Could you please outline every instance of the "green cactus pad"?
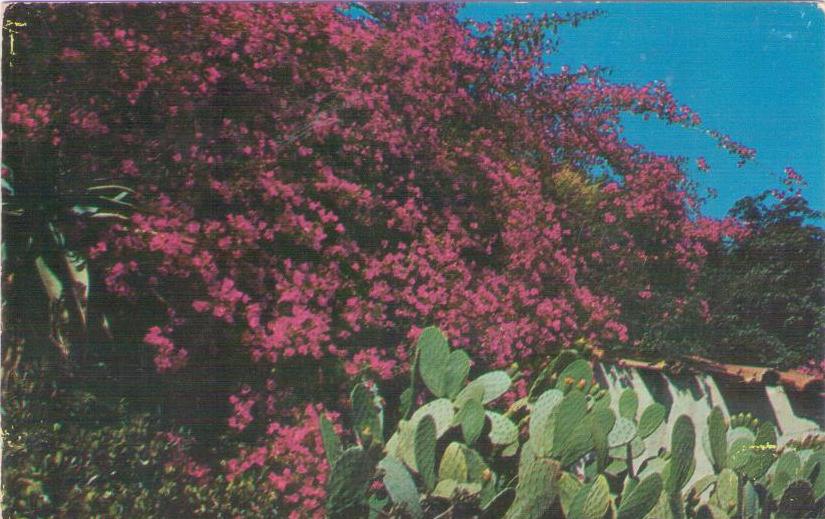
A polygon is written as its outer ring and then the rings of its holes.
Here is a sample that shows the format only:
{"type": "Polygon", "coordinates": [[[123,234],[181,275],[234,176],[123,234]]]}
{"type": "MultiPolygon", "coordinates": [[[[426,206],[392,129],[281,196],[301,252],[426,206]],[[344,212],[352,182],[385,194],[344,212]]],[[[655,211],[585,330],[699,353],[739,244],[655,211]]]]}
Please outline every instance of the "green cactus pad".
{"type": "Polygon", "coordinates": [[[568,472],[562,472],[558,482],[559,492],[559,497],[563,512],[566,517],[570,515],[570,508],[575,497],[583,485],[577,478],[568,472]]]}
{"type": "Polygon", "coordinates": [[[635,438],[637,433],[637,429],[635,424],[631,419],[621,416],[616,421],[608,436],[608,443],[610,447],[615,447],[627,444],[635,438]]]}
{"type": "Polygon", "coordinates": [[[694,464],[695,432],[693,423],[690,418],[685,415],[681,415],[677,419],[674,425],[671,441],[671,459],[669,465],[668,477],[664,481],[664,487],[667,493],[672,495],[678,493],[687,482],[690,477],[692,472],[691,468],[694,464]]]}
{"type": "Polygon", "coordinates": [[[717,508],[729,513],[737,509],[738,501],[738,486],[739,482],[738,475],[730,469],[725,468],[721,471],[717,478],[716,486],[711,496],[710,500],[717,508]]]}
{"type": "Polygon", "coordinates": [[[426,415],[432,416],[436,425],[436,436],[439,438],[451,427],[455,414],[452,402],[447,399],[437,399],[426,404],[415,411],[410,420],[410,424],[414,429],[419,421],[426,415]]]}
{"type": "Polygon", "coordinates": [[[485,394],[485,389],[483,385],[470,383],[464,387],[454,399],[454,405],[459,408],[463,407],[468,400],[475,400],[482,404],[485,394]]]}
{"type": "Polygon", "coordinates": [[[465,383],[470,370],[470,359],[466,352],[459,350],[455,350],[450,353],[447,363],[447,368],[444,375],[445,379],[444,386],[445,396],[449,398],[454,398],[461,390],[465,383]]]}
{"type": "Polygon", "coordinates": [[[745,437],[739,437],[729,444],[728,450],[727,463],[728,468],[738,471],[743,470],[748,463],[752,454],[754,442],[745,437]]]}
{"type": "Polygon", "coordinates": [[[558,483],[560,467],[556,461],[542,458],[536,458],[531,461],[528,466],[519,469],[519,479],[516,489],[516,495],[513,503],[505,515],[505,519],[539,519],[543,517],[555,500],[558,494],[558,483]]]}
{"type": "Polygon", "coordinates": [[[651,511],[658,501],[663,488],[663,482],[660,474],[652,474],[639,482],[631,492],[627,496],[623,498],[618,510],[617,519],[632,519],[643,518],[651,511]]]}
{"type": "Polygon", "coordinates": [[[584,387],[580,390],[587,394],[592,384],[593,376],[592,368],[589,362],[583,359],[577,359],[564,368],[559,375],[555,388],[564,389],[567,378],[572,379],[572,385],[576,388],[579,381],[584,380],[584,387]]]}
{"type": "Polygon", "coordinates": [[[552,454],[563,461],[561,465],[565,466],[576,460],[593,447],[589,429],[584,422],[587,412],[585,396],[580,390],[574,389],[564,397],[555,410],[555,416],[553,428],[553,443],[552,454]]]}
{"type": "Polygon", "coordinates": [[[550,379],[552,375],[557,374],[575,360],[579,358],[578,351],[569,350],[562,350],[539,374],[531,386],[528,397],[530,401],[534,400],[541,394],[552,386],[550,379]]]}
{"type": "Polygon", "coordinates": [[[607,481],[603,475],[599,475],[592,483],[582,486],[576,494],[572,502],[568,515],[569,519],[601,519],[605,514],[610,505],[609,488],[607,481]]]}
{"type": "Polygon", "coordinates": [[[366,452],[361,447],[351,447],[343,452],[331,470],[327,484],[327,511],[333,517],[338,516],[342,513],[359,505],[363,502],[369,483],[373,477],[374,466],[366,452]]]}
{"type": "Polygon", "coordinates": [[[635,420],[639,405],[638,398],[635,391],[631,388],[627,388],[621,393],[618,404],[620,416],[631,420],[635,420]]]}
{"type": "Polygon", "coordinates": [[[727,437],[727,431],[728,427],[722,410],[718,407],[714,407],[707,419],[708,429],[707,427],[708,442],[710,453],[710,458],[715,471],[719,472],[726,466],[727,458],[727,448],[728,444],[727,437]]]}
{"type": "Polygon", "coordinates": [[[332,467],[340,456],[343,450],[341,442],[334,430],[333,425],[324,415],[319,415],[319,426],[323,445],[326,457],[329,463],[330,467],[332,467]]]}
{"type": "Polygon", "coordinates": [[[638,435],[643,439],[647,438],[655,432],[661,425],[664,421],[667,412],[665,407],[658,403],[653,403],[645,408],[639,420],[638,429],[638,435]]]}
{"type": "Polygon", "coordinates": [[[749,480],[744,485],[742,492],[743,499],[742,512],[743,512],[742,517],[749,519],[758,519],[758,514],[760,510],[759,496],[755,487],[749,480]]]}
{"type": "Polygon", "coordinates": [[[759,426],[749,459],[743,469],[744,474],[753,480],[759,479],[766,473],[773,463],[776,457],[777,441],[777,436],[774,426],[769,422],[763,422],[759,426]]]}
{"type": "MultiPolygon", "coordinates": [[[[755,434],[750,428],[742,426],[737,426],[729,429],[727,433],[727,442],[729,446],[738,439],[743,438],[747,438],[752,444],[755,440],[755,434]]],[[[730,447],[728,450],[728,455],[730,455],[730,447]]]]}
{"type": "Polygon", "coordinates": [[[486,417],[491,421],[491,428],[488,437],[493,445],[509,445],[518,440],[519,433],[518,428],[513,422],[503,415],[493,412],[487,410],[486,417]]]}
{"type": "Polygon", "coordinates": [[[816,451],[809,455],[805,462],[801,472],[805,478],[812,482],[813,491],[816,500],[822,499],[825,495],[825,451],[816,451]]]}
{"type": "Polygon", "coordinates": [[[596,453],[597,469],[602,471],[608,463],[609,448],[608,435],[615,423],[616,418],[611,409],[601,408],[591,411],[588,416],[593,447],[596,453]]]}
{"type": "Polygon", "coordinates": [[[403,506],[406,512],[414,519],[419,519],[424,516],[419,499],[419,494],[412,477],[405,466],[399,461],[392,457],[386,457],[378,464],[378,468],[384,472],[383,481],[385,487],[393,502],[403,506]]]}
{"type": "Polygon", "coordinates": [[[381,410],[376,404],[376,397],[374,392],[366,387],[363,383],[357,383],[353,389],[351,395],[354,428],[362,443],[368,447],[373,441],[383,445],[383,426],[381,416],[381,410]]]}
{"type": "Polygon", "coordinates": [[[457,442],[451,442],[448,446],[443,455],[440,463],[438,475],[439,480],[451,479],[460,482],[468,482],[468,469],[467,462],[462,445],[457,442]]]}
{"type": "Polygon", "coordinates": [[[450,354],[448,343],[443,333],[437,327],[427,327],[422,331],[417,344],[419,356],[418,363],[418,371],[427,388],[437,397],[443,397],[446,393],[446,375],[450,354]]]}
{"type": "Polygon", "coordinates": [[[483,429],[485,422],[485,411],[480,401],[472,399],[465,402],[457,414],[455,415],[454,422],[460,425],[464,439],[468,445],[472,445],[479,437],[483,429]]]}
{"type": "Polygon", "coordinates": [[[483,388],[483,396],[481,400],[484,405],[498,398],[502,395],[510,388],[511,382],[510,376],[505,371],[493,371],[484,374],[467,384],[456,397],[456,406],[468,398],[466,393],[479,390],[473,388],[479,387],[483,388]]]}
{"type": "Polygon", "coordinates": [[[415,464],[418,472],[421,476],[428,490],[433,490],[437,480],[435,468],[436,444],[436,427],[434,419],[429,415],[425,415],[418,423],[415,431],[414,442],[414,454],[415,464]]]}
{"type": "Polygon", "coordinates": [[[441,480],[432,493],[433,496],[448,499],[452,499],[457,494],[472,496],[479,494],[482,490],[482,486],[478,483],[461,483],[454,480],[441,480]]]}
{"type": "Polygon", "coordinates": [[[604,470],[605,473],[612,476],[617,477],[626,471],[627,471],[627,463],[622,459],[613,459],[604,470]]]}
{"type": "Polygon", "coordinates": [[[562,391],[556,389],[552,389],[545,392],[532,404],[531,409],[529,428],[529,435],[540,452],[545,453],[551,452],[553,440],[553,429],[555,422],[553,412],[564,397],[562,391]]]}
{"type": "Polygon", "coordinates": [[[796,452],[788,450],[784,452],[775,463],[772,478],[769,486],[769,490],[774,499],[778,501],[791,482],[798,478],[802,467],[801,461],[799,456],[796,452]]]}

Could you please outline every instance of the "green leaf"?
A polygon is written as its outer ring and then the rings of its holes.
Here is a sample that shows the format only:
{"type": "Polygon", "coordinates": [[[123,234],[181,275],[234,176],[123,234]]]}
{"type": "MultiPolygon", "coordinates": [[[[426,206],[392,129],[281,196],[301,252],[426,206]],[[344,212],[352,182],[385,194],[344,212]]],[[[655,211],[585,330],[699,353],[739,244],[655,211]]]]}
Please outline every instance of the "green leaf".
{"type": "Polygon", "coordinates": [[[450,353],[447,363],[447,368],[445,374],[445,381],[444,386],[445,396],[452,399],[457,395],[464,385],[470,370],[470,358],[463,350],[455,350],[450,353]]]}
{"type": "Polygon", "coordinates": [[[612,410],[605,408],[592,410],[589,416],[589,423],[591,436],[594,449],[596,453],[598,471],[603,470],[606,466],[608,461],[609,447],[608,436],[615,423],[616,418],[612,410]]]}
{"type": "Polygon", "coordinates": [[[658,501],[663,488],[663,482],[660,474],[653,474],[639,482],[626,498],[623,498],[618,511],[617,519],[637,519],[645,517],[653,508],[658,501]]]}
{"type": "Polygon", "coordinates": [[[564,397],[563,391],[552,389],[543,393],[532,405],[530,416],[529,429],[529,434],[539,452],[549,454],[553,446],[553,432],[555,421],[555,416],[554,411],[564,397]]]}
{"type": "Polygon", "coordinates": [[[581,390],[586,394],[592,385],[593,375],[592,367],[588,361],[583,359],[577,359],[564,368],[559,376],[556,387],[562,389],[564,389],[567,380],[572,379],[572,385],[576,388],[580,381],[584,380],[584,386],[581,390]]]}
{"type": "Polygon", "coordinates": [[[437,478],[435,469],[436,455],[436,427],[434,419],[429,415],[425,415],[418,423],[415,431],[414,448],[414,454],[416,467],[424,482],[428,490],[432,490],[436,483],[437,478]]]}
{"type": "Polygon", "coordinates": [[[638,398],[635,391],[631,388],[627,388],[621,393],[618,404],[619,406],[619,412],[620,416],[631,420],[635,420],[639,405],[638,398]]]}
{"type": "Polygon", "coordinates": [[[694,462],[695,432],[693,424],[690,418],[685,415],[682,415],[677,418],[672,432],[670,469],[664,486],[667,493],[672,495],[678,493],[689,479],[691,474],[691,468],[694,462]]]}
{"type": "Polygon", "coordinates": [[[558,481],[560,470],[558,462],[543,458],[536,458],[531,461],[528,466],[519,469],[519,479],[516,489],[516,498],[504,517],[506,519],[541,519],[553,503],[558,495],[558,481]]]}
{"type": "Polygon", "coordinates": [[[419,371],[422,379],[429,390],[437,397],[442,397],[446,395],[446,375],[450,354],[447,339],[437,327],[426,327],[419,337],[417,345],[419,352],[419,371]]]}
{"type": "Polygon", "coordinates": [[[609,488],[607,481],[603,475],[599,475],[592,483],[585,485],[579,490],[574,498],[570,508],[569,519],[602,519],[610,505],[609,488]]]}
{"type": "Polygon", "coordinates": [[[334,430],[333,425],[325,416],[320,415],[319,419],[319,423],[322,442],[329,465],[332,467],[341,455],[343,451],[341,442],[334,430]]]}
{"type": "Polygon", "coordinates": [[[463,402],[467,397],[467,393],[478,390],[474,388],[480,387],[483,388],[482,404],[486,404],[498,398],[508,390],[511,384],[510,376],[505,371],[492,371],[485,374],[470,382],[456,397],[456,403],[463,402]]]}
{"type": "Polygon", "coordinates": [[[419,494],[411,475],[403,464],[393,457],[385,457],[378,465],[379,469],[384,470],[383,483],[393,502],[402,505],[407,513],[414,519],[419,519],[423,517],[423,511],[420,504],[419,498],[419,494]]]}
{"type": "Polygon", "coordinates": [[[644,439],[653,434],[662,424],[666,415],[666,408],[662,405],[658,403],[654,403],[645,408],[640,418],[638,428],[638,435],[644,439]]]}
{"type": "Polygon", "coordinates": [[[776,457],[777,439],[775,428],[770,422],[762,422],[758,429],[749,460],[743,468],[743,473],[753,480],[759,479],[766,473],[773,463],[776,457]]]}
{"type": "Polygon", "coordinates": [[[715,471],[719,472],[726,466],[727,460],[727,432],[728,426],[722,411],[719,407],[714,407],[707,419],[708,427],[707,432],[710,449],[711,459],[715,471]]]}
{"type": "Polygon", "coordinates": [[[44,259],[40,256],[35,259],[35,265],[41,280],[43,286],[50,301],[54,304],[58,302],[61,298],[63,293],[63,285],[59,278],[54,272],[46,263],[44,259]]]}
{"type": "Polygon", "coordinates": [[[718,508],[727,512],[731,512],[737,509],[738,501],[738,488],[739,480],[737,474],[731,470],[726,468],[721,471],[718,476],[715,489],[711,496],[710,501],[718,508]]]}
{"type": "Polygon", "coordinates": [[[488,410],[485,414],[491,420],[491,428],[488,437],[493,445],[509,445],[518,440],[519,431],[516,425],[506,417],[500,414],[488,410]]]}
{"type": "Polygon", "coordinates": [[[365,446],[369,446],[373,442],[383,445],[383,429],[380,410],[376,404],[375,394],[362,383],[358,383],[354,387],[351,394],[351,398],[353,411],[353,423],[357,434],[365,446]]]}
{"type": "Polygon", "coordinates": [[[368,486],[373,477],[373,468],[365,451],[359,447],[352,447],[345,450],[332,468],[327,485],[327,511],[333,517],[339,517],[344,513],[358,506],[364,502],[368,486]]]}
{"type": "Polygon", "coordinates": [[[608,436],[608,443],[610,447],[617,447],[631,442],[637,436],[637,431],[634,421],[622,416],[617,419],[608,436]]]}
{"type": "Polygon", "coordinates": [[[440,480],[454,480],[458,482],[468,482],[468,470],[467,461],[461,444],[456,442],[451,442],[448,446],[443,455],[440,463],[438,476],[440,480]]]}
{"type": "Polygon", "coordinates": [[[468,446],[474,444],[480,435],[484,427],[485,421],[485,411],[481,403],[476,400],[468,400],[458,412],[455,419],[461,426],[462,434],[468,446]]]}

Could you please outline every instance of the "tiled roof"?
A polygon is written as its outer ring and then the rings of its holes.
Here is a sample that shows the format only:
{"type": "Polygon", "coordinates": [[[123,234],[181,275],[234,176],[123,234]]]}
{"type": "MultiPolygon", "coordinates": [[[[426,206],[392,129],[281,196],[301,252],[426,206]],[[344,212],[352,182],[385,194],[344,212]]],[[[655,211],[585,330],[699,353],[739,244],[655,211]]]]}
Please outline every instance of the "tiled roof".
{"type": "Polygon", "coordinates": [[[773,385],[780,384],[793,390],[803,392],[814,391],[820,392],[825,391],[825,381],[823,377],[809,374],[797,369],[782,371],[770,368],[754,366],[721,363],[698,356],[687,356],[675,361],[660,361],[656,362],[612,357],[603,350],[596,349],[593,354],[601,361],[615,364],[621,367],[633,368],[641,370],[674,373],[708,373],[739,382],[744,384],[773,385]]]}

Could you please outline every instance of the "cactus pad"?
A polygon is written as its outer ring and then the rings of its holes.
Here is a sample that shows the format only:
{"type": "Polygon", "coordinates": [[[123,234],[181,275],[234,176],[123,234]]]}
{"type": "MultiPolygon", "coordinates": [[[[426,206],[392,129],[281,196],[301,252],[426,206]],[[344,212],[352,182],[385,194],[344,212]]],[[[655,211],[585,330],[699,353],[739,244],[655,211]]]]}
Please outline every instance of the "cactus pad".
{"type": "Polygon", "coordinates": [[[406,512],[414,519],[419,519],[424,516],[419,499],[419,494],[412,477],[405,466],[399,461],[392,457],[386,457],[379,463],[378,468],[384,472],[383,481],[385,487],[393,502],[403,506],[406,512]]]}

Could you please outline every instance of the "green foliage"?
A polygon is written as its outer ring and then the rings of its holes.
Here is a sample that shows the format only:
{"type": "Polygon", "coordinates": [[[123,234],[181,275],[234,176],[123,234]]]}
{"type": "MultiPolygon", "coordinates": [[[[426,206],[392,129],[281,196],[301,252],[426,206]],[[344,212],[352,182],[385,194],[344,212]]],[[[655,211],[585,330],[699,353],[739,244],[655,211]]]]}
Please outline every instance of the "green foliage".
{"type": "Polygon", "coordinates": [[[618,510],[617,519],[631,519],[645,517],[653,508],[658,500],[663,488],[662,477],[658,474],[654,473],[638,483],[627,496],[623,496],[621,504],[618,510]]]}
{"type": "Polygon", "coordinates": [[[353,446],[343,451],[340,457],[332,467],[327,485],[327,512],[332,517],[343,517],[348,513],[358,509],[365,500],[367,488],[372,478],[372,470],[369,453],[359,446],[353,446]]]}
{"type": "MultiPolygon", "coordinates": [[[[624,391],[619,400],[619,417],[609,407],[609,395],[592,380],[592,369],[577,353],[568,350],[550,361],[531,388],[529,397],[516,401],[505,410],[494,408],[495,402],[512,384],[504,371],[483,374],[468,383],[461,374],[462,385],[440,393],[454,396],[425,401],[408,420],[401,419],[385,447],[375,446],[386,453],[375,477],[383,475],[390,502],[371,490],[359,499],[344,491],[330,495],[344,496],[343,504],[351,508],[367,502],[393,517],[431,517],[452,515],[519,518],[565,517],[571,519],[604,519],[715,517],[754,517],[766,510],[777,510],[784,498],[786,507],[795,496],[810,496],[814,504],[825,491],[825,476],[819,476],[825,463],[825,450],[806,454],[804,465],[798,454],[787,452],[776,462],[774,425],[760,422],[748,413],[732,416],[730,426],[719,408],[712,411],[705,443],[717,473],[700,477],[687,493],[682,491],[695,472],[695,429],[689,416],[679,416],[674,424],[669,451],[645,459],[645,439],[661,427],[667,413],[662,404],[652,403],[639,414],[638,397],[631,388],[624,391]],[[806,477],[813,482],[808,495],[798,482],[806,477]],[[642,468],[637,476],[633,466],[642,468]]],[[[436,330],[431,329],[419,344],[418,358],[460,359],[436,330]],[[425,348],[437,353],[424,354],[425,348]]],[[[349,450],[367,474],[376,474],[367,452],[355,447],[349,450]]],[[[439,395],[437,377],[425,377],[425,363],[420,363],[418,375],[433,395],[439,395]]],[[[352,479],[346,489],[364,488],[364,480],[352,479]]],[[[819,444],[812,439],[805,444],[810,448],[819,444]]],[[[415,375],[409,391],[415,394],[415,375]]],[[[439,373],[448,380],[448,370],[439,373]]],[[[365,414],[354,409],[356,417],[365,414]]]]}
{"type": "Polygon", "coordinates": [[[191,443],[184,431],[178,431],[179,443],[160,433],[165,425],[143,413],[133,413],[123,401],[112,401],[78,389],[58,389],[39,374],[36,381],[25,373],[13,381],[3,398],[3,516],[27,518],[133,517],[140,518],[162,518],[179,517],[208,518],[277,516],[278,492],[259,483],[266,476],[263,470],[253,469],[229,481],[217,466],[201,477],[191,475],[184,460],[191,455],[191,443]]]}
{"type": "Polygon", "coordinates": [[[691,475],[691,466],[694,462],[695,430],[692,422],[689,417],[683,415],[676,419],[673,431],[671,445],[671,457],[669,465],[669,471],[664,483],[665,491],[671,495],[680,492],[682,488],[687,482],[691,475]]]}
{"type": "Polygon", "coordinates": [[[383,471],[383,483],[393,502],[403,506],[405,511],[414,519],[419,519],[424,515],[419,501],[419,495],[412,477],[406,467],[399,461],[391,457],[386,457],[379,463],[378,468],[383,471]]]}
{"type": "Polygon", "coordinates": [[[654,433],[661,425],[664,421],[667,412],[664,406],[658,403],[652,403],[644,410],[639,420],[638,435],[643,439],[648,437],[654,433]]]}
{"type": "Polygon", "coordinates": [[[427,488],[432,491],[437,481],[435,469],[436,428],[435,422],[431,416],[427,415],[419,422],[415,432],[414,445],[414,453],[415,465],[427,488]]]}
{"type": "Polygon", "coordinates": [[[537,458],[530,461],[519,468],[519,479],[516,489],[516,496],[512,506],[508,509],[505,519],[540,519],[544,516],[557,497],[558,489],[557,481],[560,473],[560,467],[558,462],[549,459],[537,458]]]}
{"type": "Polygon", "coordinates": [[[720,472],[726,465],[727,457],[727,435],[728,427],[720,407],[714,407],[711,412],[708,418],[708,427],[707,431],[710,450],[709,456],[716,472],[720,472]]]}

